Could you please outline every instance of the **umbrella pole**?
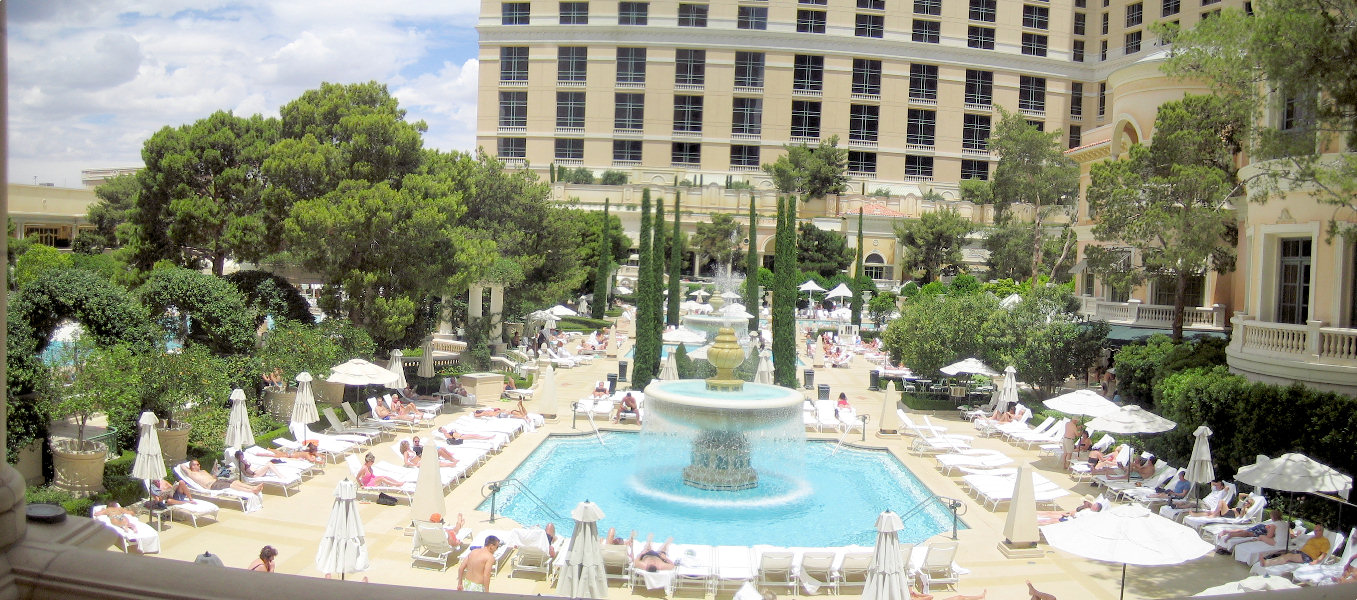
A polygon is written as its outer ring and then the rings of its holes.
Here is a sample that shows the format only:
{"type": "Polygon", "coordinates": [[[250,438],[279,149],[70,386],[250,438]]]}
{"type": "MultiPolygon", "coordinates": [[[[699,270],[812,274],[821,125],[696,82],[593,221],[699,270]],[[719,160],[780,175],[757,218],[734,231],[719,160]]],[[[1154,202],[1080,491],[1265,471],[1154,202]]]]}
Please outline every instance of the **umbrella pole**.
{"type": "Polygon", "coordinates": [[[1127,567],[1126,563],[1123,563],[1122,577],[1120,594],[1119,599],[1124,600],[1125,587],[1126,573],[1127,567]]]}

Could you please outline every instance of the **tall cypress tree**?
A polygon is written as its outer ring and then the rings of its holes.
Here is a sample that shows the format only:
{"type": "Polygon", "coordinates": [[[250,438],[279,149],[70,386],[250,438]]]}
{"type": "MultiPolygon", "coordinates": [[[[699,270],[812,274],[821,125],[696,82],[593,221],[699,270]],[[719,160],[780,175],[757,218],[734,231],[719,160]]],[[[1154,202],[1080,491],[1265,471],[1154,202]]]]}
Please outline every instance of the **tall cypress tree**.
{"type": "Polygon", "coordinates": [[[605,198],[601,233],[598,246],[596,277],[594,289],[594,303],[591,307],[591,317],[595,319],[604,319],[607,303],[608,281],[611,272],[612,256],[612,235],[610,230],[609,199],[605,198]]]}
{"type": "Polygon", "coordinates": [[[664,328],[664,272],[667,264],[665,251],[666,247],[665,226],[663,200],[657,200],[654,204],[654,214],[652,224],[652,242],[650,268],[650,287],[653,291],[650,301],[651,318],[649,322],[651,333],[647,340],[650,347],[645,355],[647,360],[646,370],[653,378],[659,371],[662,346],[662,335],[664,328]]]}
{"type": "Polygon", "coordinates": [[[853,297],[851,303],[851,323],[856,326],[861,326],[861,316],[863,305],[862,295],[864,291],[861,284],[864,268],[863,210],[860,206],[857,228],[857,236],[856,240],[857,246],[855,270],[851,286],[853,297]]]}
{"type": "Polygon", "coordinates": [[[757,239],[758,217],[756,210],[755,196],[751,193],[749,205],[749,241],[746,253],[746,275],[743,298],[747,311],[752,315],[749,327],[751,331],[759,331],[760,295],[758,276],[760,264],[757,239]]]}
{"type": "Polygon", "coordinates": [[[798,199],[793,195],[779,199],[778,224],[776,239],[774,300],[772,309],[774,376],[775,383],[785,387],[796,387],[796,364],[797,356],[795,324],[796,274],[795,204],[798,199]]]}
{"type": "Polygon", "coordinates": [[[653,324],[654,315],[651,297],[658,294],[659,290],[651,286],[651,272],[652,252],[651,199],[649,187],[642,191],[640,223],[640,237],[638,242],[639,264],[637,281],[635,335],[633,359],[633,387],[643,389],[655,375],[655,371],[646,369],[650,362],[648,355],[653,347],[650,341],[655,332],[653,324]]]}
{"type": "Polygon", "coordinates": [[[669,326],[678,326],[680,322],[679,317],[679,308],[683,298],[680,288],[682,261],[684,248],[680,228],[680,206],[681,192],[676,190],[673,211],[673,225],[672,234],[669,240],[669,247],[670,255],[668,271],[669,280],[668,285],[669,294],[667,302],[666,321],[669,326]]]}

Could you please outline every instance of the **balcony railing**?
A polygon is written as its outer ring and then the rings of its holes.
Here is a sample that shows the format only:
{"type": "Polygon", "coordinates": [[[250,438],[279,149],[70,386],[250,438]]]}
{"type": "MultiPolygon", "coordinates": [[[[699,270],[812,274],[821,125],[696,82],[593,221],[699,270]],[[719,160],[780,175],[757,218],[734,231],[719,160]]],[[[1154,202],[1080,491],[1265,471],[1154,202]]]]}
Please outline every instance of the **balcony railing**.
{"type": "MultiPolygon", "coordinates": [[[[1081,296],[1081,314],[1116,324],[1142,327],[1171,328],[1173,318],[1173,307],[1168,305],[1145,304],[1137,300],[1129,302],[1112,302],[1089,296],[1081,296]]],[[[1185,307],[1183,327],[1187,329],[1223,331],[1225,322],[1224,305],[1217,304],[1210,307],[1185,307]]]]}
{"type": "Polygon", "coordinates": [[[1292,324],[1260,321],[1247,314],[1237,313],[1232,319],[1233,333],[1227,352],[1227,359],[1232,371],[1244,373],[1254,379],[1284,383],[1288,381],[1302,383],[1308,386],[1349,394],[1357,393],[1357,328],[1326,327],[1324,321],[1311,320],[1304,324],[1292,324]]]}

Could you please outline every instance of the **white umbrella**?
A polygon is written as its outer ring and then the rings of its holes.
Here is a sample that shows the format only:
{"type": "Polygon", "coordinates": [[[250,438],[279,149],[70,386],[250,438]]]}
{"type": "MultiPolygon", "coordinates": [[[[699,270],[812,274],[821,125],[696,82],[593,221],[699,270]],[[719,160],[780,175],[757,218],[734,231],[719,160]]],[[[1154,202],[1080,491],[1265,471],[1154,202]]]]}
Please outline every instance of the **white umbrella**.
{"type": "Polygon", "coordinates": [[[1122,591],[1124,597],[1126,565],[1151,566],[1173,565],[1192,560],[1211,552],[1213,544],[1203,541],[1197,532],[1191,528],[1174,522],[1136,505],[1122,505],[1095,512],[1087,512],[1069,520],[1044,526],[1040,528],[1050,546],[1071,554],[1096,560],[1123,564],[1122,591]]]}
{"type": "Polygon", "coordinates": [[[846,307],[841,307],[834,310],[829,313],[829,318],[844,321],[846,321],[851,318],[851,309],[846,307]]]}
{"type": "Polygon", "coordinates": [[[680,309],[690,312],[706,312],[710,310],[710,305],[690,300],[680,303],[680,309]]]}
{"type": "Polygon", "coordinates": [[[1072,415],[1083,415],[1095,417],[1101,416],[1110,412],[1117,410],[1118,406],[1092,390],[1080,389],[1044,401],[1043,404],[1047,407],[1060,412],[1072,415]]]}
{"type": "Polygon", "coordinates": [[[539,310],[529,314],[528,317],[529,322],[534,322],[543,323],[548,325],[552,325],[561,320],[557,316],[547,311],[543,311],[539,310]]]}
{"type": "Polygon", "coordinates": [[[826,291],[813,280],[808,280],[802,284],[798,288],[799,291],[808,292],[822,292],[826,291]]]}
{"type": "Polygon", "coordinates": [[[408,385],[405,377],[404,370],[403,352],[399,349],[393,349],[390,354],[390,358],[387,368],[395,376],[394,380],[387,384],[387,387],[394,389],[404,389],[408,385]]]}
{"type": "Polygon", "coordinates": [[[422,349],[422,353],[417,372],[417,375],[422,378],[433,378],[436,374],[433,359],[433,354],[432,339],[424,342],[422,349]]]}
{"type": "Polygon", "coordinates": [[[337,573],[343,578],[345,574],[366,571],[370,567],[363,524],[356,506],[357,486],[354,481],[346,478],[337,485],[334,494],[335,499],[326,529],[319,546],[316,558],[316,568],[326,575],[337,573]]]}
{"type": "Polygon", "coordinates": [[[427,520],[435,513],[441,515],[446,513],[446,507],[443,487],[440,475],[440,462],[436,442],[431,435],[428,439],[429,443],[422,452],[418,469],[415,492],[410,503],[410,521],[427,520]]]}
{"type": "Polygon", "coordinates": [[[578,312],[559,304],[549,309],[546,311],[557,317],[577,316],[578,312]]]}
{"type": "Polygon", "coordinates": [[[557,414],[558,397],[554,379],[554,368],[547,364],[543,369],[539,370],[538,380],[535,384],[536,390],[533,395],[534,401],[534,410],[540,414],[555,418],[557,414]]]}
{"type": "Polygon", "coordinates": [[[938,369],[943,373],[949,376],[964,374],[978,374],[993,377],[999,374],[977,358],[968,358],[938,369]]]}
{"type": "Polygon", "coordinates": [[[711,295],[710,293],[700,288],[689,293],[689,295],[697,297],[700,301],[704,298],[711,295]]]}
{"type": "Polygon", "coordinates": [[[845,283],[841,283],[826,294],[826,298],[852,297],[853,293],[845,283]]]}
{"type": "Polygon", "coordinates": [[[905,559],[901,554],[898,536],[903,524],[899,516],[889,509],[879,515],[876,524],[878,534],[861,596],[863,600],[910,600],[909,579],[904,565],[905,559]]]}
{"type": "Polygon", "coordinates": [[[1019,400],[1017,386],[1016,371],[1013,366],[1009,365],[1005,369],[1003,376],[996,394],[994,405],[996,410],[1006,410],[1009,405],[1016,404],[1019,400]]]}
{"type": "Polygon", "coordinates": [[[1292,589],[1301,587],[1283,577],[1257,576],[1252,576],[1245,579],[1208,588],[1193,596],[1207,596],[1248,593],[1281,589],[1292,589]]]}
{"type": "Polygon", "coordinates": [[[721,297],[726,300],[732,300],[741,299],[740,295],[732,291],[726,291],[721,294],[721,297]]]}
{"type": "Polygon", "coordinates": [[[1116,434],[1160,433],[1174,429],[1176,423],[1145,410],[1136,405],[1127,405],[1091,420],[1085,424],[1088,429],[1116,434]]]}
{"type": "Polygon", "coordinates": [[[130,475],[136,479],[151,480],[163,479],[166,474],[166,467],[155,426],[159,422],[154,413],[148,411],[141,414],[138,421],[141,431],[137,448],[137,453],[130,475]]]}
{"type": "Polygon", "coordinates": [[[1352,478],[1299,453],[1288,453],[1273,459],[1258,454],[1256,464],[1243,467],[1235,474],[1236,481],[1263,488],[1292,492],[1335,492],[1347,499],[1352,486],[1352,478]]]}
{"type": "Polygon", "coordinates": [[[606,598],[608,594],[607,578],[604,566],[597,524],[605,515],[595,504],[584,500],[570,513],[576,523],[564,565],[559,575],[558,592],[568,598],[606,598]]]}
{"type": "Polygon", "coordinates": [[[755,316],[746,311],[744,306],[739,304],[732,304],[722,307],[719,312],[721,316],[728,318],[750,319],[755,316]]]}
{"type": "Polygon", "coordinates": [[[331,368],[331,373],[327,380],[329,382],[350,385],[387,385],[393,382],[395,378],[395,374],[386,368],[363,359],[353,359],[331,368]]]}
{"type": "Polygon", "coordinates": [[[612,291],[616,294],[628,295],[634,292],[631,288],[624,286],[616,286],[612,291]]]}
{"type": "Polygon", "coordinates": [[[1193,433],[1195,440],[1186,469],[1186,480],[1195,483],[1208,483],[1214,480],[1215,476],[1208,437],[1213,433],[1206,425],[1201,425],[1193,433]]]}
{"type": "Polygon", "coordinates": [[[290,422],[305,425],[319,420],[319,415],[316,410],[315,401],[311,385],[312,377],[308,372],[300,372],[297,377],[298,385],[290,422]]]}
{"type": "Polygon", "coordinates": [[[772,363],[770,350],[761,352],[757,368],[754,377],[754,382],[762,384],[773,385],[773,378],[774,368],[772,363]]]}
{"type": "Polygon", "coordinates": [[[676,362],[676,352],[669,352],[666,357],[657,378],[663,381],[673,381],[679,379],[676,362]]]}
{"type": "Polygon", "coordinates": [[[228,421],[228,425],[225,436],[225,446],[243,449],[254,445],[254,437],[246,406],[246,397],[243,389],[237,388],[232,391],[230,398],[233,403],[228,421]]]}
{"type": "Polygon", "coordinates": [[[707,337],[705,333],[685,327],[680,327],[675,329],[666,331],[662,334],[662,339],[664,343],[679,344],[702,344],[707,341],[707,337]]]}
{"type": "Polygon", "coordinates": [[[590,314],[590,306],[586,300],[583,299],[582,298],[578,304],[578,313],[587,315],[590,314]]]}

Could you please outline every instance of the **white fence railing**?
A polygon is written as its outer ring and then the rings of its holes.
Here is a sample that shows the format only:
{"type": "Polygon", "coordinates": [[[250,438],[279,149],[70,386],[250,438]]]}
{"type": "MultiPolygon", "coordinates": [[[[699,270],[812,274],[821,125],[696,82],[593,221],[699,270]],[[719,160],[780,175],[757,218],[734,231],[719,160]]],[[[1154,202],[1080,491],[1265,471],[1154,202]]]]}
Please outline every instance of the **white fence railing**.
{"type": "MultiPolygon", "coordinates": [[[[1145,327],[1171,327],[1173,319],[1173,307],[1168,305],[1145,304],[1137,300],[1126,302],[1113,302],[1087,296],[1081,296],[1081,313],[1099,319],[1118,324],[1145,327]]],[[[1223,330],[1225,322],[1224,305],[1217,304],[1210,307],[1185,307],[1183,327],[1194,329],[1223,330]]]]}

